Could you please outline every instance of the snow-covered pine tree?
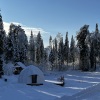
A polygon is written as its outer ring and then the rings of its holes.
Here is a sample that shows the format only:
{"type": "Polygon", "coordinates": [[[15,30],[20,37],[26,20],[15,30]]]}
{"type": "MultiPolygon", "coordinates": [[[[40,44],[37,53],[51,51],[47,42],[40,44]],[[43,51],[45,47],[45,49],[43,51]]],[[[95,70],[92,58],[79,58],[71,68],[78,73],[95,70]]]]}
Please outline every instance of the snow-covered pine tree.
{"type": "Polygon", "coordinates": [[[49,41],[49,46],[52,47],[52,36],[50,36],[49,41]]]}
{"type": "Polygon", "coordinates": [[[15,29],[13,35],[14,33],[14,39],[13,44],[14,50],[13,54],[14,52],[13,57],[14,62],[16,62],[20,61],[19,52],[19,47],[18,43],[19,45],[18,34],[18,29],[15,29]]]}
{"type": "Polygon", "coordinates": [[[33,33],[31,30],[31,34],[29,42],[29,48],[30,60],[33,62],[35,62],[35,46],[33,33]]]}
{"type": "Polygon", "coordinates": [[[96,71],[96,63],[99,58],[100,52],[100,36],[98,26],[98,24],[96,24],[95,32],[91,33],[89,39],[88,39],[90,46],[90,66],[91,64],[90,70],[94,71],[95,69],[96,71]]]}
{"type": "Polygon", "coordinates": [[[94,46],[95,48],[95,46],[93,41],[91,41],[90,48],[90,70],[93,70],[91,71],[96,70],[96,61],[95,50],[94,46]]]}
{"type": "Polygon", "coordinates": [[[86,42],[86,38],[89,33],[88,29],[89,25],[85,25],[81,28],[80,29],[80,30],[78,34],[77,35],[78,44],[80,51],[80,59],[79,59],[80,61],[80,65],[79,66],[82,71],[88,71],[89,69],[89,49],[86,42]]]}
{"type": "Polygon", "coordinates": [[[58,59],[59,69],[57,70],[61,71],[64,63],[64,50],[63,39],[62,37],[59,44],[58,53],[58,59]]]}
{"type": "Polygon", "coordinates": [[[40,62],[43,64],[42,69],[43,70],[45,71],[48,67],[48,55],[46,50],[44,48],[43,60],[43,62],[40,62]]]}
{"type": "Polygon", "coordinates": [[[73,61],[73,68],[74,70],[74,66],[75,56],[75,41],[73,37],[73,34],[72,36],[70,46],[70,59],[72,63],[73,61]]]}
{"type": "Polygon", "coordinates": [[[55,37],[54,43],[53,52],[55,53],[53,53],[55,57],[55,65],[56,69],[58,69],[58,65],[57,67],[58,61],[58,48],[57,43],[57,39],[55,37]]]}
{"type": "Polygon", "coordinates": [[[6,36],[6,34],[3,27],[3,22],[2,17],[0,12],[0,73],[3,74],[3,67],[2,69],[3,65],[4,55],[4,43],[6,36]]]}
{"type": "Polygon", "coordinates": [[[67,67],[68,66],[69,56],[69,43],[68,36],[68,32],[66,32],[65,42],[64,47],[64,59],[67,63],[67,67]]]}
{"type": "Polygon", "coordinates": [[[54,45],[52,49],[51,47],[51,51],[49,55],[49,60],[51,64],[51,68],[53,69],[50,70],[53,70],[54,66],[55,58],[55,54],[54,45]]]}
{"type": "Polygon", "coordinates": [[[26,63],[27,59],[28,47],[28,40],[26,35],[24,29],[23,30],[19,24],[17,27],[16,25],[18,32],[18,37],[19,45],[18,43],[19,49],[19,54],[20,62],[26,63]]]}
{"type": "MultiPolygon", "coordinates": [[[[96,22],[96,26],[94,34],[95,36],[94,41],[95,44],[94,47],[95,45],[94,49],[95,47],[95,52],[96,60],[99,60],[100,58],[100,35],[98,27],[98,24],[96,22]]],[[[96,64],[95,63],[95,65],[96,65],[96,64]]]]}
{"type": "Polygon", "coordinates": [[[47,63],[48,59],[48,55],[45,49],[44,52],[44,63],[47,63]]]}
{"type": "Polygon", "coordinates": [[[27,37],[24,30],[20,27],[22,26],[17,25],[19,26],[13,24],[12,22],[9,29],[9,31],[7,39],[7,43],[5,44],[7,44],[5,52],[6,52],[5,56],[7,57],[5,57],[6,61],[9,61],[16,62],[20,61],[24,63],[27,58],[27,54],[28,50],[27,52],[28,46],[28,42],[27,37]]]}
{"type": "Polygon", "coordinates": [[[41,36],[40,31],[37,36],[36,45],[37,43],[36,48],[36,63],[39,64],[41,63],[41,52],[40,48],[41,44],[41,36]]]}
{"type": "Polygon", "coordinates": [[[40,48],[38,47],[36,47],[36,63],[39,65],[41,61],[40,48]]]}
{"type": "Polygon", "coordinates": [[[41,55],[41,64],[44,60],[44,48],[43,39],[41,39],[40,49],[41,55]]]}
{"type": "Polygon", "coordinates": [[[11,33],[9,31],[8,35],[7,40],[6,44],[7,42],[5,52],[5,57],[6,63],[13,61],[13,53],[14,55],[13,51],[14,52],[13,42],[11,33]]]}

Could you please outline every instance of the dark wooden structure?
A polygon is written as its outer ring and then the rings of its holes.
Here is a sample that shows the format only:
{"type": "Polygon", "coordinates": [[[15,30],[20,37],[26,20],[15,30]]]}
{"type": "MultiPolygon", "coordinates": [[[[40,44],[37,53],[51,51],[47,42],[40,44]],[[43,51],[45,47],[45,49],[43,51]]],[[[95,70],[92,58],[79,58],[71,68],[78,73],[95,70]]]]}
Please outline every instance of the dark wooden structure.
{"type": "Polygon", "coordinates": [[[37,83],[37,75],[31,75],[32,79],[32,83],[37,83]]]}

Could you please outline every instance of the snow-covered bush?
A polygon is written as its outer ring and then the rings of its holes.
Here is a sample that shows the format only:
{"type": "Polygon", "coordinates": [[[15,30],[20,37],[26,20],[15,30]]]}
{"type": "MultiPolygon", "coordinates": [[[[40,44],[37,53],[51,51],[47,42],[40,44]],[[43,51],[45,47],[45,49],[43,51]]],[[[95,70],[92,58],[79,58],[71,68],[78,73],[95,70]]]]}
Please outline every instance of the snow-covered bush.
{"type": "Polygon", "coordinates": [[[11,63],[7,63],[9,64],[4,64],[3,69],[5,75],[12,75],[14,70],[14,65],[11,63]]]}

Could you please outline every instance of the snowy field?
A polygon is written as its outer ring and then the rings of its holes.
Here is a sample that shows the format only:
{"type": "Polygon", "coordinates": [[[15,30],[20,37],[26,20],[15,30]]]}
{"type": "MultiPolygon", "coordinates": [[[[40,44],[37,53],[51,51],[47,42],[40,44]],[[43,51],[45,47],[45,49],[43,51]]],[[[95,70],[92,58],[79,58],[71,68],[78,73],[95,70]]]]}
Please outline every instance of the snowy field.
{"type": "Polygon", "coordinates": [[[44,85],[38,86],[30,86],[23,84],[19,84],[17,81],[17,77],[19,76],[5,76],[1,79],[0,80],[0,100],[100,100],[100,72],[84,72],[69,70],[71,71],[61,72],[51,72],[45,73],[45,80],[44,85]],[[59,86],[52,83],[52,82],[56,82],[58,77],[62,76],[63,74],[65,78],[65,86],[59,86]],[[4,81],[4,77],[5,77],[9,80],[6,82],[4,81]]]}

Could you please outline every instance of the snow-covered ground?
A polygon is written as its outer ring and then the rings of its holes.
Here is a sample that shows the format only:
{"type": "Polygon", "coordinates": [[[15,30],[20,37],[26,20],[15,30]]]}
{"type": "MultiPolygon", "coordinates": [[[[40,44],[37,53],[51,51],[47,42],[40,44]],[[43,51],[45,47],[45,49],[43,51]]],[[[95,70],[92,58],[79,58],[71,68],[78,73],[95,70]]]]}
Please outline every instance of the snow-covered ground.
{"type": "Polygon", "coordinates": [[[71,71],[61,72],[51,72],[45,73],[45,80],[44,85],[38,86],[29,86],[24,84],[20,84],[17,82],[18,76],[5,76],[1,79],[0,80],[0,100],[100,100],[100,72],[85,72],[77,71],[69,70],[71,71]],[[53,82],[55,83],[60,76],[64,76],[65,78],[65,86],[59,86],[52,83],[53,82]],[[4,80],[4,78],[6,78],[8,79],[6,83],[4,80]]]}

